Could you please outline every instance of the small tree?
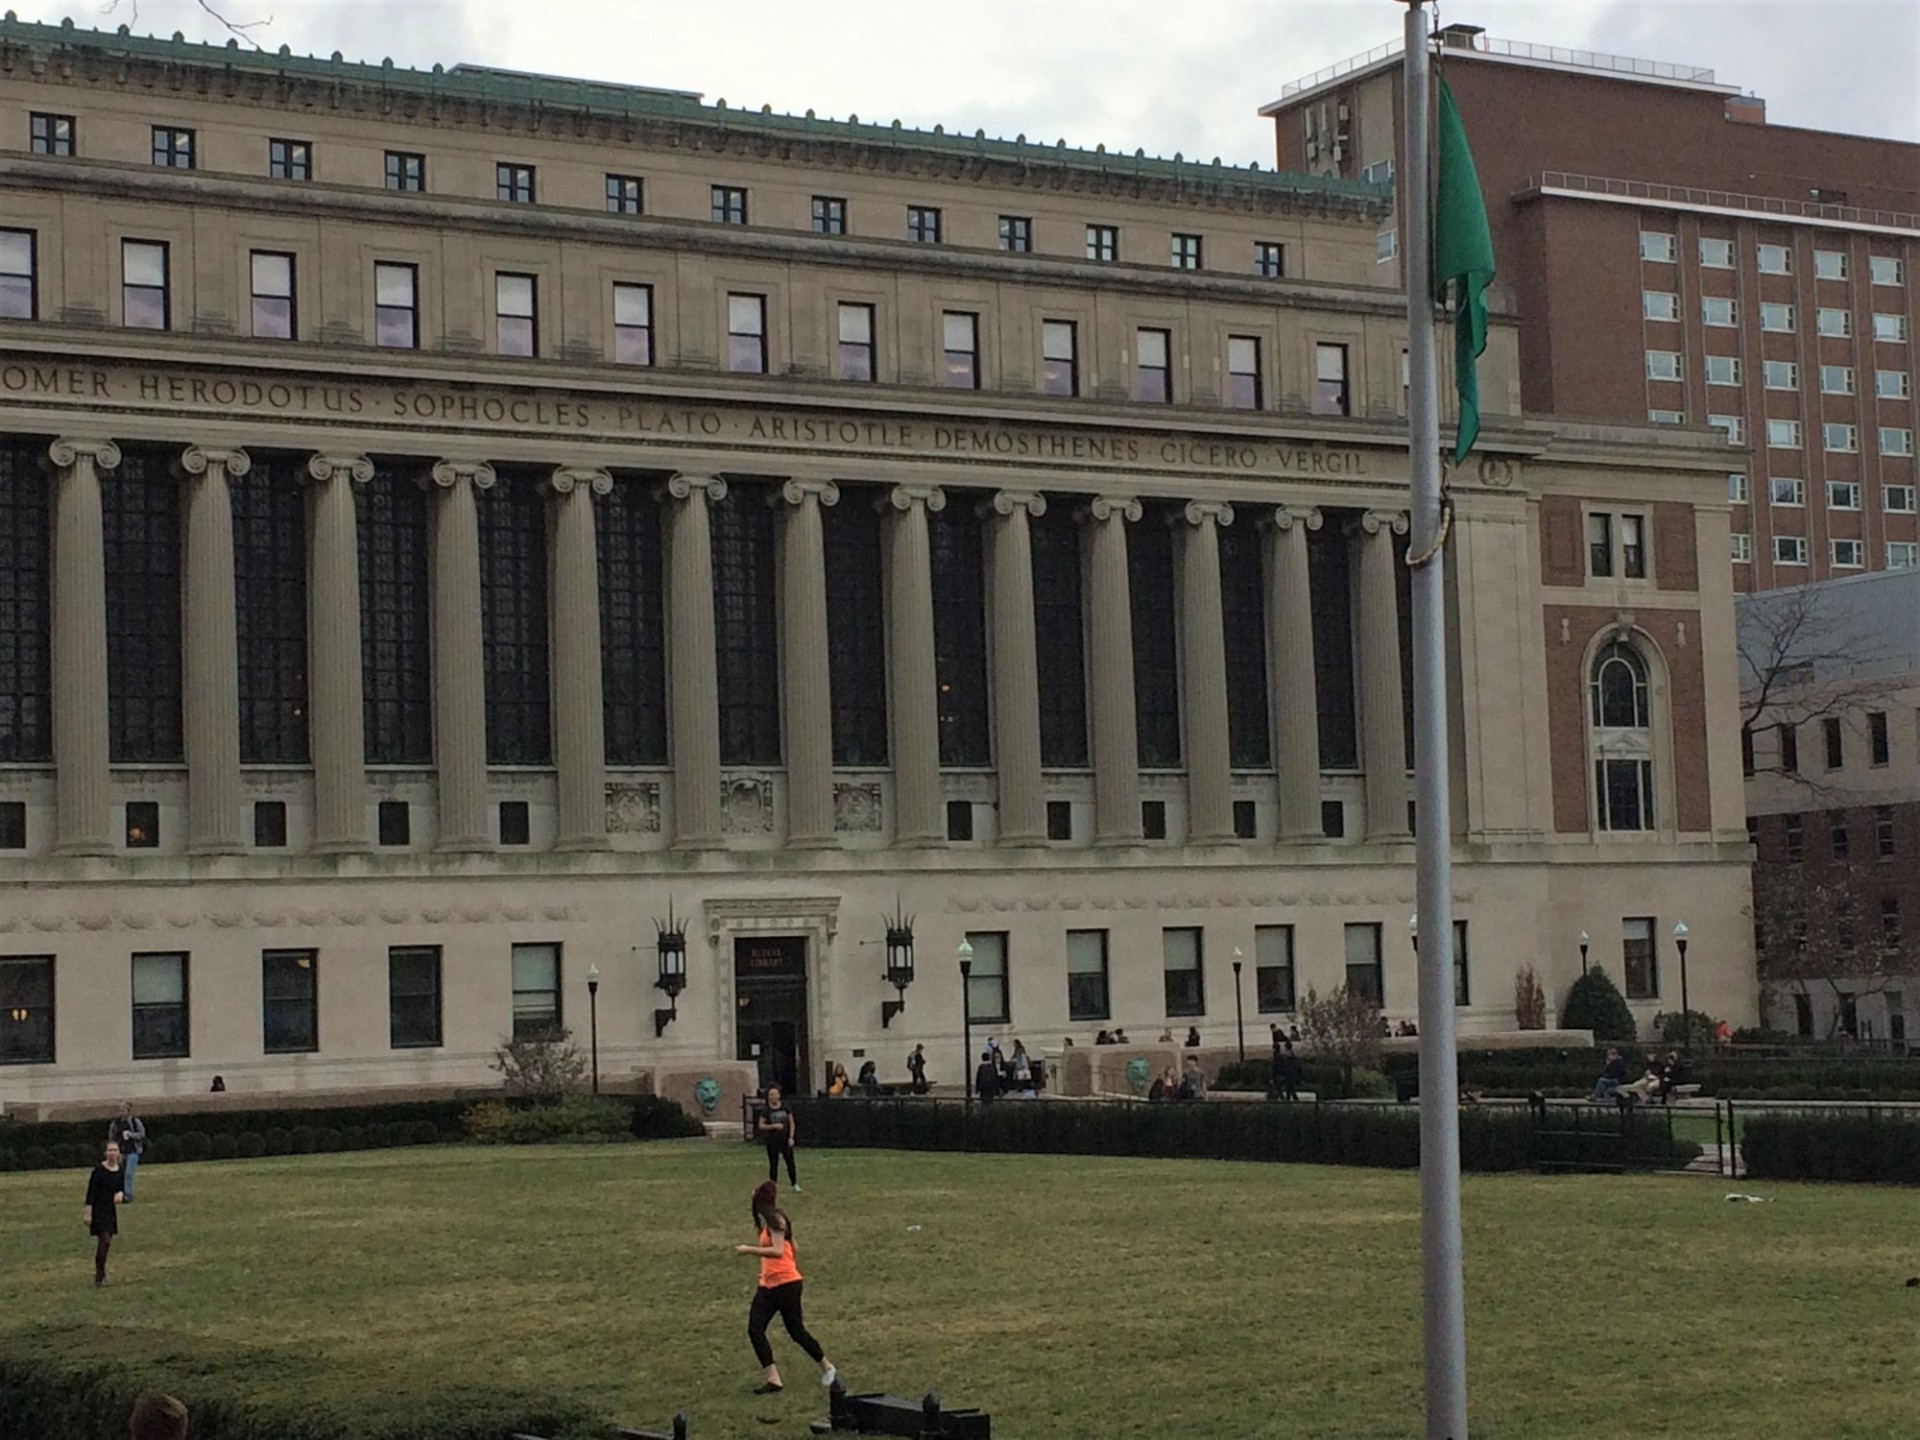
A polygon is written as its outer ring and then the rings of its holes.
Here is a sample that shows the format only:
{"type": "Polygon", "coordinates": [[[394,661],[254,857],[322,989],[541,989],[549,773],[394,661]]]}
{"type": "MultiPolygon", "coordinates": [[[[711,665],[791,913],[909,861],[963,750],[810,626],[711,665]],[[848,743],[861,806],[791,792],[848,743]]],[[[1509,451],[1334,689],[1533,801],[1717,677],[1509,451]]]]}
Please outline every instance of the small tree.
{"type": "Polygon", "coordinates": [[[587,1069],[587,1062],[573,1043],[570,1030],[558,1029],[528,1038],[513,1037],[497,1050],[491,1067],[503,1074],[505,1088],[509,1094],[543,1104],[555,1104],[580,1091],[587,1069]]]}
{"type": "Polygon", "coordinates": [[[1534,966],[1528,963],[1515,976],[1515,1012],[1517,1027],[1522,1030],[1544,1030],[1546,1026],[1546,996],[1534,966]]]}
{"type": "Polygon", "coordinates": [[[1843,999],[1908,990],[1920,980],[1920,936],[1887,928],[1878,909],[1881,889],[1848,863],[1815,859],[1811,862],[1764,865],[1753,890],[1759,979],[1772,992],[1803,995],[1828,994],[1835,1003],[1828,1038],[1837,1033],[1845,1015],[1843,999]]]}
{"type": "Polygon", "coordinates": [[[1561,1009],[1561,1027],[1569,1029],[1589,1029],[1597,1041],[1634,1041],[1637,1037],[1637,1026],[1623,996],[1601,967],[1595,964],[1570,987],[1561,1009]]]}
{"type": "Polygon", "coordinates": [[[1338,1066],[1344,1094],[1353,1094],[1355,1070],[1377,1067],[1381,1051],[1380,1012],[1373,1000],[1343,984],[1323,999],[1310,987],[1299,1011],[1303,1042],[1316,1057],[1338,1066]]]}

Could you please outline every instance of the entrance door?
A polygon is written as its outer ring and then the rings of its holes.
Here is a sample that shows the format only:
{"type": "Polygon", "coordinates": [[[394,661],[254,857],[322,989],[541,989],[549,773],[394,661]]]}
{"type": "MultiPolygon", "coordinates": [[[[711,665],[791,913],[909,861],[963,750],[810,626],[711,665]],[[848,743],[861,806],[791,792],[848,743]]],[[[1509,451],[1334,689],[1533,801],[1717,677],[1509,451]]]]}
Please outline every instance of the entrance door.
{"type": "Polygon", "coordinates": [[[737,1058],[757,1063],[761,1088],[776,1083],[787,1094],[803,1093],[810,1074],[806,961],[807,942],[805,936],[754,936],[735,939],[735,954],[737,1058]]]}

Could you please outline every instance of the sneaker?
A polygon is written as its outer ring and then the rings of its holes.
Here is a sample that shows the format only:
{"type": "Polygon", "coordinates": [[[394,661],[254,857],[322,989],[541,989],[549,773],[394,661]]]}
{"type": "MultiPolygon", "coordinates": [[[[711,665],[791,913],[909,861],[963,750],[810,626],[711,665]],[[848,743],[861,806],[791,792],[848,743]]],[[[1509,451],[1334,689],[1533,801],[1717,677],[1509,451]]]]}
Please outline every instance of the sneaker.
{"type": "Polygon", "coordinates": [[[790,1186],[791,1193],[801,1193],[802,1187],[796,1183],[790,1186]]]}
{"type": "Polygon", "coordinates": [[[825,1387],[831,1388],[837,1380],[837,1369],[830,1364],[821,1377],[821,1384],[825,1387]]]}
{"type": "Polygon", "coordinates": [[[783,1389],[783,1385],[764,1382],[754,1389],[753,1393],[757,1395],[767,1395],[780,1393],[783,1389]]]}

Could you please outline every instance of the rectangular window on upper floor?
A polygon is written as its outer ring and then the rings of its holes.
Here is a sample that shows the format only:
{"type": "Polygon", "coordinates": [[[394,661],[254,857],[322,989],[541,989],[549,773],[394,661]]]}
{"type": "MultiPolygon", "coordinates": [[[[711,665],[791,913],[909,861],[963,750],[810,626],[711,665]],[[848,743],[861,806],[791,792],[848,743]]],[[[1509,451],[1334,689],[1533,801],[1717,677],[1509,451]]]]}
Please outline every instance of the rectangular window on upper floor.
{"type": "Polygon", "coordinates": [[[1858,569],[1865,567],[1865,543],[1858,539],[1843,539],[1830,540],[1830,562],[1833,569],[1858,569]]]}
{"type": "Polygon", "coordinates": [[[76,153],[77,128],[75,117],[34,111],[30,116],[30,147],[33,154],[62,157],[73,157],[76,153]]]}
{"type": "Polygon", "coordinates": [[[1761,328],[1764,332],[1777,333],[1794,333],[1796,329],[1795,306],[1789,303],[1763,302],[1759,307],[1761,328]]]}
{"type": "Polygon", "coordinates": [[[1069,321],[1045,320],[1042,325],[1042,391],[1048,395],[1069,397],[1078,396],[1077,323],[1069,321]]]}
{"type": "Polygon", "coordinates": [[[1783,275],[1792,273],[1792,251],[1788,246],[1776,244],[1761,244],[1756,247],[1756,267],[1761,274],[1778,274],[1783,275]]]}
{"type": "Polygon", "coordinates": [[[1729,445],[1745,445],[1745,422],[1742,416],[1709,413],[1707,424],[1724,430],[1729,445]]]}
{"type": "Polygon", "coordinates": [[[1817,333],[1823,337],[1836,338],[1849,338],[1852,334],[1852,319],[1851,312],[1843,308],[1829,307],[1818,307],[1816,313],[1817,333]]]}
{"type": "Polygon", "coordinates": [[[1862,487],[1857,481],[1827,481],[1826,485],[1827,505],[1830,510],[1860,510],[1862,487]]]}
{"type": "Polygon", "coordinates": [[[1702,301],[1702,322],[1704,326],[1724,328],[1738,326],[1738,302],[1732,298],[1716,297],[1704,297],[1702,301]]]}
{"type": "Polygon", "coordinates": [[[1264,278],[1284,278],[1285,273],[1284,258],[1284,246],[1276,242],[1254,242],[1254,274],[1264,278]]]}
{"type": "Polygon", "coordinates": [[[291,340],[297,338],[295,306],[295,258],[291,253],[255,251],[250,256],[252,334],[254,338],[291,340]]]}
{"type": "Polygon", "coordinates": [[[425,191],[426,160],[423,154],[406,152],[386,151],[384,164],[385,188],[394,191],[419,193],[425,191]]]}
{"type": "Polygon", "coordinates": [[[37,319],[36,236],[35,231],[20,229],[0,229],[0,319],[37,319]]]}
{"type": "Polygon", "coordinates": [[[642,177],[610,173],[605,176],[605,195],[607,212],[616,214],[637,215],[644,213],[644,185],[642,177]]]}
{"type": "Polygon", "coordinates": [[[1782,476],[1776,476],[1769,479],[1769,491],[1770,503],[1775,506],[1805,507],[1806,483],[1804,479],[1782,476]]]}
{"type": "Polygon", "coordinates": [[[1231,409],[1260,410],[1263,406],[1260,358],[1260,341],[1257,337],[1228,336],[1228,403],[1231,409]]]}
{"type": "Polygon", "coordinates": [[[1747,503],[1749,496],[1749,479],[1746,474],[1738,472],[1730,472],[1727,477],[1728,498],[1731,503],[1742,504],[1747,503]]]}
{"type": "Polygon", "coordinates": [[[167,330],[170,323],[169,248],[164,242],[127,239],[122,242],[123,290],[123,323],[126,327],[167,330]]]}
{"type": "Polygon", "coordinates": [[[811,228],[813,233],[836,235],[846,234],[847,228],[847,201],[841,197],[818,195],[811,197],[811,228]]]}
{"type": "Polygon", "coordinates": [[[1795,391],[1799,387],[1798,365],[1792,361],[1766,360],[1763,364],[1763,382],[1766,390],[1795,391]]]}
{"type": "Polygon", "coordinates": [[[1202,237],[1198,235],[1176,233],[1171,236],[1171,264],[1174,269],[1196,271],[1202,269],[1202,237]]]}
{"type": "Polygon", "coordinates": [[[1390,157],[1372,163],[1364,167],[1361,172],[1361,180],[1368,183],[1390,183],[1394,177],[1395,171],[1394,162],[1390,157]]]}
{"type": "Polygon", "coordinates": [[[1086,230],[1086,259],[1109,263],[1117,261],[1119,248],[1119,230],[1117,226],[1105,225],[1087,225],[1086,230]]]}
{"type": "Polygon", "coordinates": [[[980,384],[979,367],[978,316],[968,312],[944,312],[942,319],[943,353],[942,381],[949,388],[978,389],[980,384]]]}
{"type": "Polygon", "coordinates": [[[939,208],[922,206],[908,206],[907,211],[907,237],[911,242],[935,244],[940,242],[942,231],[942,213],[939,208]]]}
{"type": "Polygon", "coordinates": [[[710,218],[715,223],[743,225],[748,224],[748,194],[744,187],[712,185],[710,189],[710,218]]]}
{"type": "Polygon", "coordinates": [[[1314,414],[1345,416],[1351,412],[1348,385],[1348,345],[1322,342],[1315,345],[1315,386],[1311,409],[1314,414]]]}
{"type": "Polygon", "coordinates": [[[1875,371],[1875,393],[1877,398],[1903,400],[1910,396],[1911,382],[1909,371],[1881,369],[1875,371]]]}
{"type": "Polygon", "coordinates": [[[1880,454],[1887,456],[1910,456],[1914,454],[1914,434],[1912,429],[1907,427],[1879,427],[1878,436],[1878,449],[1880,454]]]}
{"type": "Polygon", "coordinates": [[[1705,268],[1732,269],[1735,263],[1735,249],[1733,240],[1703,237],[1699,241],[1699,264],[1705,268]]]}
{"type": "Polygon", "coordinates": [[[1846,252],[1840,251],[1816,250],[1814,254],[1816,279],[1842,281],[1849,278],[1849,258],[1846,252]]]}
{"type": "Polygon", "coordinates": [[[269,139],[269,178],[305,181],[312,179],[312,147],[309,141],[286,139],[269,139]]]}
{"type": "Polygon", "coordinates": [[[1904,267],[1901,257],[1874,255],[1869,257],[1869,267],[1870,283],[1874,285],[1899,286],[1904,285],[1904,267]]]}
{"type": "Polygon", "coordinates": [[[1661,408],[1650,408],[1648,412],[1649,424],[1678,425],[1686,423],[1684,411],[1661,408]]]}
{"type": "Polygon", "coordinates": [[[855,382],[873,382],[875,374],[874,306],[867,304],[841,303],[838,307],[838,333],[837,372],[839,380],[855,382]]]}
{"type": "Polygon", "coordinates": [[[1168,403],[1171,399],[1170,370],[1170,332],[1163,329],[1137,329],[1136,334],[1136,399],[1144,403],[1168,403]]]}
{"type": "Polygon", "coordinates": [[[1769,448],[1799,449],[1803,443],[1801,422],[1797,420],[1770,419],[1766,422],[1767,442],[1769,448]]]}
{"type": "Polygon", "coordinates": [[[1851,366],[1821,365],[1819,373],[1820,387],[1822,394],[1837,395],[1853,395],[1856,389],[1855,371],[1851,366]]]}
{"type": "Polygon", "coordinates": [[[377,262],[374,268],[375,310],[375,344],[385,348],[418,349],[419,342],[417,280],[417,266],[411,263],[377,262]]]}
{"type": "Polygon", "coordinates": [[[1646,374],[1648,379],[1678,381],[1681,377],[1680,364],[1681,358],[1678,352],[1658,350],[1645,351],[1646,374]]]}
{"type": "Polygon", "coordinates": [[[1376,233],[1375,263],[1384,263],[1393,259],[1398,255],[1398,233],[1396,229],[1386,229],[1376,233]]]}
{"type": "Polygon", "coordinates": [[[496,165],[496,198],[504,203],[532,205],[535,198],[535,168],[531,165],[499,161],[496,165]]]}
{"type": "Polygon", "coordinates": [[[496,275],[496,316],[497,350],[502,356],[532,357],[537,354],[538,337],[537,314],[537,283],[534,275],[502,272],[496,275]]]}
{"type": "Polygon", "coordinates": [[[1640,258],[1644,261],[1659,263],[1673,263],[1676,257],[1676,239],[1671,233],[1641,231],[1639,237],[1640,258]]]}
{"type": "Polygon", "coordinates": [[[151,130],[151,155],[153,164],[165,168],[194,169],[196,133],[190,129],[167,126],[153,126],[151,130]]]}
{"type": "Polygon", "coordinates": [[[1822,425],[1822,444],[1825,451],[1837,453],[1852,453],[1858,450],[1858,427],[1850,424],[1827,423],[1822,425]]]}
{"type": "Polygon", "coordinates": [[[1643,318],[1658,321],[1678,321],[1678,295],[1672,292],[1643,290],[1643,318]]]}
{"type": "Polygon", "coordinates": [[[766,300],[763,295],[732,293],[728,295],[728,370],[735,373],[764,374],[767,370],[766,317],[766,300]]]}
{"type": "Polygon", "coordinates": [[[1749,533],[1735,532],[1730,535],[1731,560],[1735,563],[1751,563],[1752,553],[1752,538],[1749,533]]]}
{"type": "Polygon", "coordinates": [[[1774,565],[1806,566],[1807,562],[1807,542],[1804,536],[1775,535],[1772,544],[1774,565]]]}
{"type": "Polygon", "coordinates": [[[1613,518],[1611,514],[1598,512],[1586,515],[1587,544],[1589,575],[1598,578],[1611,578],[1613,571],[1613,518]]]}
{"type": "Polygon", "coordinates": [[[1634,579],[1645,579],[1647,552],[1645,531],[1646,527],[1645,517],[1633,514],[1623,514],[1620,518],[1620,544],[1622,577],[1634,579]]]}
{"type": "Polygon", "coordinates": [[[1890,569],[1915,568],[1920,566],[1920,542],[1908,541],[1888,541],[1885,547],[1885,568],[1890,569]]]}
{"type": "Polygon", "coordinates": [[[1872,318],[1872,331],[1874,340],[1881,343],[1900,344],[1906,343],[1909,333],[1908,320],[1905,315],[1875,313],[1872,318]]]}
{"type": "Polygon", "coordinates": [[[1032,250],[1032,221],[1031,217],[1001,215],[998,222],[999,249],[1013,253],[1026,253],[1032,250]]]}
{"type": "Polygon", "coordinates": [[[646,366],[654,364],[652,313],[652,287],[644,284],[616,283],[613,287],[613,310],[615,345],[614,357],[617,363],[646,366]]]}
{"type": "Polygon", "coordinates": [[[1734,386],[1741,384],[1741,366],[1738,357],[1709,355],[1704,358],[1706,384],[1734,386]]]}

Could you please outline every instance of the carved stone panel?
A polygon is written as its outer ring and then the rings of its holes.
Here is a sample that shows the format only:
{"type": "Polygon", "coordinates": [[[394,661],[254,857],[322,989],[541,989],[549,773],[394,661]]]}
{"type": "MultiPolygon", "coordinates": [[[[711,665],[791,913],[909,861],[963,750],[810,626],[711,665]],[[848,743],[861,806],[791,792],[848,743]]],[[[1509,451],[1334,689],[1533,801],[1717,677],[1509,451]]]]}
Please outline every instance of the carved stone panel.
{"type": "Polygon", "coordinates": [[[747,834],[769,832],[773,829],[774,813],[772,781],[766,777],[738,776],[722,780],[722,807],[723,827],[726,832],[747,834]]]}
{"type": "Polygon", "coordinates": [[[834,786],[835,830],[841,832],[870,833],[882,830],[882,791],[879,782],[836,782],[834,786]]]}
{"type": "Polygon", "coordinates": [[[606,786],[606,825],[609,833],[657,833],[661,827],[659,786],[652,782],[612,782],[606,786]]]}

